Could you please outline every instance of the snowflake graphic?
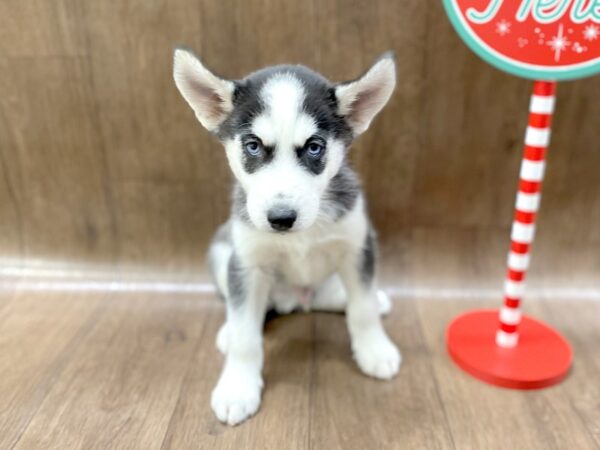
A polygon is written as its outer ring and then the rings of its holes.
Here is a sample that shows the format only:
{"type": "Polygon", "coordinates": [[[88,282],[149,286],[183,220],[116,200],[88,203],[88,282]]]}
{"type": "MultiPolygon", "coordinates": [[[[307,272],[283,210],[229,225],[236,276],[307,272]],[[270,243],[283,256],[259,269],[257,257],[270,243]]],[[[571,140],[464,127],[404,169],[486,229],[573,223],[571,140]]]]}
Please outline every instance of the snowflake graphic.
{"type": "Polygon", "coordinates": [[[554,36],[548,41],[546,43],[554,52],[554,57],[555,61],[559,61],[563,51],[566,51],[567,47],[571,45],[571,43],[568,39],[563,32],[563,25],[561,24],[558,30],[558,34],[554,36]]]}
{"type": "Polygon", "coordinates": [[[496,31],[499,35],[504,36],[510,32],[511,23],[505,20],[502,20],[496,23],[496,31]]]}
{"type": "Polygon", "coordinates": [[[590,24],[585,27],[585,28],[583,32],[584,38],[585,39],[589,41],[593,41],[600,37],[600,28],[594,24],[590,24]]]}

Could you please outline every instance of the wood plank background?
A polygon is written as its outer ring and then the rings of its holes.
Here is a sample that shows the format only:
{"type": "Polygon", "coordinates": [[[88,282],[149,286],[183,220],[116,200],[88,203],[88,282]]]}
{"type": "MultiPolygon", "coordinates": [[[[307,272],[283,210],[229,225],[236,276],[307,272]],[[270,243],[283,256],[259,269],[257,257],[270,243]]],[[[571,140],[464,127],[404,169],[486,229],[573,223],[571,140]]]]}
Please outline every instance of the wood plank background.
{"type": "MultiPolygon", "coordinates": [[[[198,265],[211,232],[228,215],[230,178],[224,155],[218,143],[201,128],[174,87],[171,76],[172,47],[183,43],[196,50],[211,67],[226,77],[237,78],[264,65],[288,62],[307,64],[334,80],[350,79],[363,71],[381,53],[390,49],[396,53],[399,67],[398,86],[392,101],[365,136],[356,143],[352,158],[365,183],[373,219],[385,239],[415,228],[509,229],[530,85],[487,66],[468,51],[452,31],[439,1],[339,0],[278,1],[188,0],[133,0],[117,2],[62,0],[5,0],[0,5],[0,252],[8,262],[48,258],[109,264],[112,268],[130,264],[179,269],[198,265]]],[[[600,123],[600,78],[561,84],[537,248],[555,252],[559,245],[579,244],[583,251],[600,240],[600,201],[598,128],[600,123]]]]}

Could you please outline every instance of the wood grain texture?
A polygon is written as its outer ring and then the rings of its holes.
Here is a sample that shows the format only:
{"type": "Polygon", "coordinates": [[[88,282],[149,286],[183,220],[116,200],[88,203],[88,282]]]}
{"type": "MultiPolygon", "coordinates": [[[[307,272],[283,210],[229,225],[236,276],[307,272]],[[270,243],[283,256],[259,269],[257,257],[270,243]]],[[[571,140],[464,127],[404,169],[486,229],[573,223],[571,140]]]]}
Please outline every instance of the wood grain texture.
{"type": "MultiPolygon", "coordinates": [[[[498,72],[472,55],[454,34],[438,1],[334,0],[300,2],[187,0],[124,1],[120,3],[22,0],[1,2],[0,14],[0,251],[9,260],[49,259],[104,264],[116,269],[142,266],[161,271],[195,271],[212,232],[228,215],[230,177],[222,148],[199,125],[171,81],[171,58],[174,45],[185,44],[198,52],[210,67],[227,77],[238,78],[265,65],[288,62],[308,64],[336,81],[357,77],[382,51],[393,50],[398,58],[398,86],[390,104],[353,149],[352,158],[363,179],[373,219],[385,240],[417,227],[466,228],[477,230],[507,229],[510,224],[530,83],[498,72]]],[[[600,115],[600,78],[561,84],[537,245],[538,253],[578,244],[582,249],[600,240],[597,224],[600,212],[596,167],[600,164],[597,140],[600,115]]]]}
{"type": "Polygon", "coordinates": [[[600,448],[600,388],[598,383],[590,382],[600,368],[600,355],[595,344],[600,336],[600,328],[595,322],[595,318],[600,317],[600,306],[596,303],[589,303],[563,302],[559,308],[544,304],[543,315],[569,337],[575,348],[577,361],[573,371],[572,376],[575,380],[561,388],[563,395],[567,397],[575,414],[585,425],[585,434],[595,442],[596,446],[600,448]],[[565,312],[561,315],[561,309],[565,312]]]}
{"type": "Polygon", "coordinates": [[[344,316],[319,315],[314,318],[315,323],[314,378],[311,388],[312,397],[310,421],[310,449],[332,448],[347,449],[381,448],[392,449],[450,449],[454,448],[444,405],[440,396],[438,381],[432,374],[431,356],[425,343],[414,303],[410,301],[397,302],[391,315],[384,321],[391,338],[400,345],[403,357],[402,375],[390,383],[369,379],[360,372],[352,359],[344,316]]]}
{"type": "Polygon", "coordinates": [[[3,296],[0,311],[0,392],[0,448],[13,448],[39,409],[43,400],[72,355],[74,349],[95,323],[102,308],[102,296],[78,296],[61,294],[57,295],[28,296],[19,294],[11,298],[3,296]]]}
{"type": "Polygon", "coordinates": [[[178,301],[175,308],[167,298],[141,298],[123,299],[113,298],[105,302],[106,313],[96,321],[92,330],[79,342],[70,359],[56,379],[22,437],[18,441],[14,449],[45,448],[127,448],[134,445],[140,448],[157,448],[167,429],[172,412],[176,405],[181,382],[202,328],[202,304],[189,299],[178,301]]]}
{"type": "Polygon", "coordinates": [[[214,298],[112,293],[92,300],[88,294],[55,295],[30,293],[15,300],[2,298],[0,333],[0,444],[2,448],[43,449],[235,449],[239,448],[346,449],[382,448],[415,449],[533,449],[599,449],[600,439],[597,379],[600,373],[600,363],[596,349],[600,324],[599,304],[592,302],[529,301],[526,310],[562,329],[575,348],[576,364],[564,384],[540,391],[513,391],[489,386],[467,376],[451,363],[444,349],[444,331],[449,320],[464,309],[497,304],[457,298],[452,301],[429,298],[396,300],[393,311],[384,324],[403,351],[404,361],[399,376],[388,383],[363,377],[352,360],[343,316],[334,314],[298,314],[277,318],[268,323],[265,332],[265,389],[263,403],[257,416],[235,429],[219,424],[209,407],[210,393],[219,374],[222,359],[213,342],[223,317],[223,306],[214,298]]]}

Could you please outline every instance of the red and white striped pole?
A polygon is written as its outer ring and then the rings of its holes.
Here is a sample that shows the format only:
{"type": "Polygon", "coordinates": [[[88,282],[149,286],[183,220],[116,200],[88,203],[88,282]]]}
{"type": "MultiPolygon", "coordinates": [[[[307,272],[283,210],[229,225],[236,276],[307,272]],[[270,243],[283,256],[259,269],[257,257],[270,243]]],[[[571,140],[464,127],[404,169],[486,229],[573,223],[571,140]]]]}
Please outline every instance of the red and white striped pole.
{"type": "Polygon", "coordinates": [[[520,304],[525,288],[525,276],[530,262],[530,248],[534,238],[536,216],[540,204],[542,183],[544,175],[546,151],[550,140],[552,114],[554,110],[556,82],[535,81],[529,109],[529,123],[526,131],[524,153],[521,165],[519,188],[516,199],[515,213],[512,226],[510,251],[508,257],[508,267],[504,289],[504,304],[500,311],[500,327],[496,334],[496,342],[498,346],[509,348],[517,346],[519,335],[518,328],[522,318],[520,304]]]}
{"type": "Polygon", "coordinates": [[[521,313],[520,305],[525,289],[525,275],[529,266],[530,250],[534,238],[536,217],[540,204],[542,183],[544,174],[546,151],[550,140],[552,115],[554,110],[556,82],[535,81],[529,111],[529,120],[525,136],[525,145],[520,174],[520,179],[511,234],[511,242],[504,291],[504,304],[500,310],[483,309],[466,312],[453,320],[447,331],[448,350],[454,361],[463,369],[479,379],[498,386],[520,389],[536,389],[556,384],[567,376],[572,360],[572,350],[568,342],[556,331],[542,322],[521,313]]]}

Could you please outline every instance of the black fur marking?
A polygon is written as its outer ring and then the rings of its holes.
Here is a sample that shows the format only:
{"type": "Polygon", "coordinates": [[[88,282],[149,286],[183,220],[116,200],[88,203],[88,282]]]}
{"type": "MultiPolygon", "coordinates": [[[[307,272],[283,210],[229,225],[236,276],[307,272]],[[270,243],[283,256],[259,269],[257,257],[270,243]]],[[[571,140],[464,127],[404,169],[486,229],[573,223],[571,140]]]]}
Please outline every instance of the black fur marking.
{"type": "Polygon", "coordinates": [[[260,97],[259,93],[265,80],[253,80],[249,79],[234,82],[235,86],[233,97],[233,109],[229,116],[221,123],[217,132],[217,136],[222,140],[231,139],[237,134],[246,132],[249,133],[254,118],[260,115],[264,110],[265,106],[260,97]]]}
{"type": "Polygon", "coordinates": [[[333,215],[334,220],[338,220],[353,208],[360,193],[360,183],[357,176],[351,168],[344,164],[340,170],[330,181],[322,201],[322,209],[327,213],[333,215]]]}
{"type": "Polygon", "coordinates": [[[232,199],[232,215],[239,218],[246,223],[250,223],[250,219],[249,214],[247,208],[247,195],[244,189],[239,183],[235,183],[233,188],[232,199]]]}
{"type": "Polygon", "coordinates": [[[368,233],[364,245],[359,269],[360,271],[361,280],[365,286],[369,286],[372,282],[374,277],[375,271],[376,255],[377,251],[376,244],[376,237],[375,232],[371,229],[368,233]]]}
{"type": "Polygon", "coordinates": [[[326,165],[327,156],[326,143],[324,139],[317,137],[313,137],[306,142],[305,146],[296,149],[296,152],[300,165],[307,169],[311,173],[317,175],[322,173],[326,165]],[[308,151],[308,146],[310,142],[315,142],[323,147],[322,153],[317,157],[311,156],[308,151]]]}
{"type": "MultiPolygon", "coordinates": [[[[244,151],[243,156],[243,164],[244,170],[248,173],[253,173],[268,164],[273,160],[274,154],[274,148],[269,146],[263,146],[260,143],[260,153],[257,155],[250,155],[248,152],[244,151]]],[[[246,146],[246,139],[242,137],[242,147],[246,146]]]]}
{"type": "Polygon", "coordinates": [[[268,67],[251,74],[242,80],[234,82],[235,86],[233,97],[233,110],[220,126],[217,134],[221,140],[232,138],[243,131],[249,132],[253,119],[262,113],[266,106],[260,97],[260,92],[265,83],[276,74],[290,73],[302,83],[305,93],[305,98],[303,104],[303,110],[315,119],[318,128],[323,132],[343,141],[347,146],[351,143],[353,136],[351,128],[344,118],[337,113],[337,100],[335,94],[335,86],[321,75],[301,65],[282,65],[280,66],[268,67]]]}
{"type": "Polygon", "coordinates": [[[306,113],[315,119],[316,123],[318,129],[327,133],[333,137],[343,142],[347,147],[351,144],[353,137],[353,133],[351,128],[344,118],[337,113],[338,106],[333,85],[327,81],[318,81],[313,77],[307,76],[302,80],[305,90],[305,98],[303,104],[303,108],[306,113]]]}
{"type": "Polygon", "coordinates": [[[228,263],[227,283],[228,283],[229,298],[231,302],[232,306],[239,306],[243,303],[246,293],[244,281],[244,270],[236,254],[232,253],[228,263]]]}

